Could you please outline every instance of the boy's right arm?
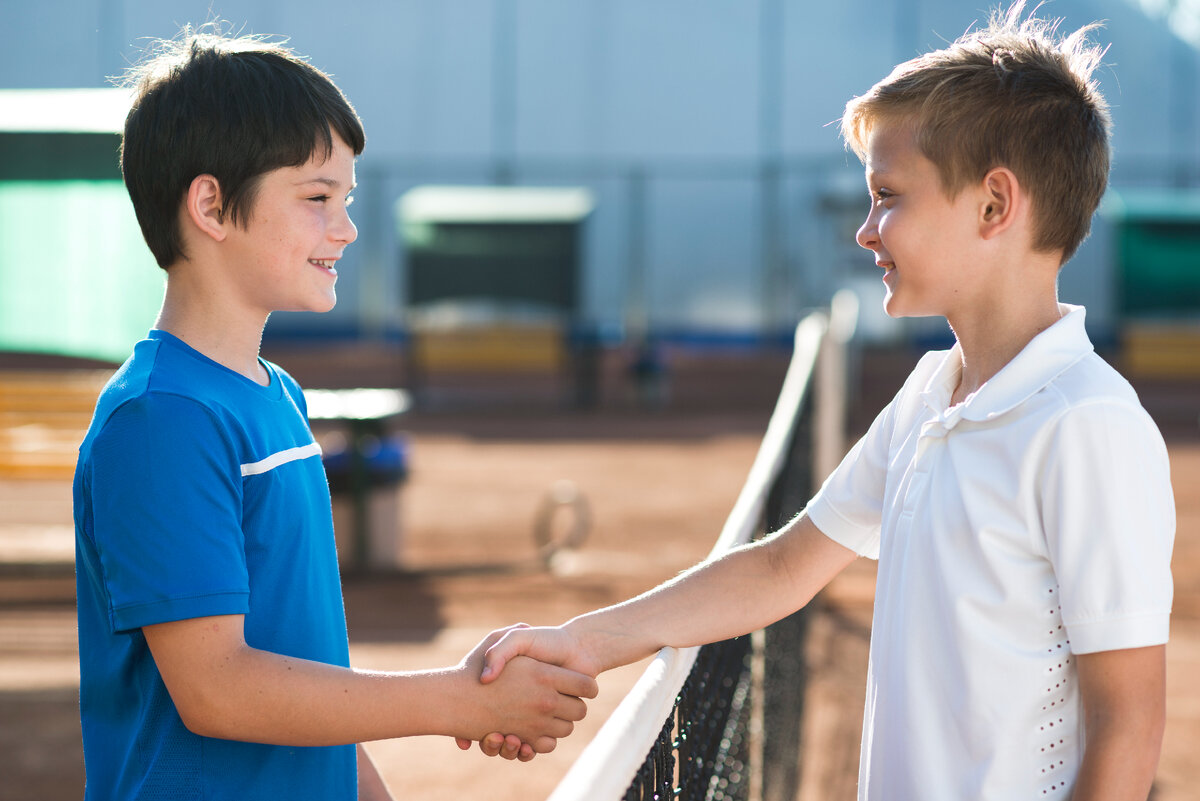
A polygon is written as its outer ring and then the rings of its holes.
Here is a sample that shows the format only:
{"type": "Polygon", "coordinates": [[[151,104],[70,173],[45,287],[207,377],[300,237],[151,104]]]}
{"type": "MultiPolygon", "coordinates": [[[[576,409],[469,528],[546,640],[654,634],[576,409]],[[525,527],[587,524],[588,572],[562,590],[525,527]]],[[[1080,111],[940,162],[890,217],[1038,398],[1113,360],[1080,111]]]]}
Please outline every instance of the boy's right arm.
{"type": "Polygon", "coordinates": [[[733,550],[715,560],[697,565],[679,576],[632,600],[578,617],[557,628],[512,628],[487,651],[482,679],[485,683],[497,680],[513,658],[523,655],[591,675],[642,659],[665,646],[690,647],[739,636],[771,624],[807,604],[817,592],[854,560],[856,554],[823,534],[805,514],[771,536],[733,550]]]}
{"type": "Polygon", "coordinates": [[[478,740],[494,730],[514,733],[541,754],[554,749],[556,739],[567,736],[587,710],[581,698],[594,698],[598,688],[593,678],[524,658],[503,686],[482,686],[478,681],[484,651],[497,637],[488,636],[460,664],[452,668],[406,673],[364,672],[252,649],[244,640],[242,615],[198,618],[148,626],[142,629],[161,675],[186,726],[197,734],[226,739],[300,746],[342,744],[421,734],[440,734],[478,740]]]}

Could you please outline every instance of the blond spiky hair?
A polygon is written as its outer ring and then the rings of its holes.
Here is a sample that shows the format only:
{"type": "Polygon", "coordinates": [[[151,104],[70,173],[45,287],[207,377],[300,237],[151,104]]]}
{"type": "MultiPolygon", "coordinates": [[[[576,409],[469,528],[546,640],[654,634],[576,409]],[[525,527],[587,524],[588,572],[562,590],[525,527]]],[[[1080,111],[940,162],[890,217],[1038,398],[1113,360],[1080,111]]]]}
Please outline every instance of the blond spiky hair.
{"type": "Polygon", "coordinates": [[[912,125],[918,149],[937,166],[946,193],[953,196],[997,166],[1010,168],[1031,196],[1034,213],[1034,248],[1044,252],[1060,252],[1065,263],[1083,241],[1107,183],[1110,162],[1108,106],[1092,77],[1107,50],[1088,38],[1101,25],[1092,23],[1064,37],[1058,33],[1063,20],[1025,16],[1025,0],[1020,0],[1004,11],[995,11],[986,27],[969,31],[947,47],[904,62],[868,92],[849,101],[840,125],[845,143],[862,159],[872,130],[878,123],[912,125]]]}

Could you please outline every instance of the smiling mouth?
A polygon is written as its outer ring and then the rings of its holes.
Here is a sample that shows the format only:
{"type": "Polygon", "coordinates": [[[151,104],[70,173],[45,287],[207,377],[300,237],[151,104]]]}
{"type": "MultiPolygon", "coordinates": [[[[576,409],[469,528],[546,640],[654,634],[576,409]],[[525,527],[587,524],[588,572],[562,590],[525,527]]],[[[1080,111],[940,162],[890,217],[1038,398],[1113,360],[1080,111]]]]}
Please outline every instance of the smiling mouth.
{"type": "Polygon", "coordinates": [[[309,263],[317,267],[321,268],[334,275],[338,275],[335,266],[336,260],[332,259],[309,259],[309,263]]]}

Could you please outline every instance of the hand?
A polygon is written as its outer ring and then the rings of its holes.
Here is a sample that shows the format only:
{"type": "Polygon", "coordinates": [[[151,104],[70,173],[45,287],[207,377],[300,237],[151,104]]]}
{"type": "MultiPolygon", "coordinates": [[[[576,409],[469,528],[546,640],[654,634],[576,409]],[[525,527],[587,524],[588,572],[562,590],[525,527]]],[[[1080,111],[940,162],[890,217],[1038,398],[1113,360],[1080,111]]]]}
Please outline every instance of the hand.
{"type": "Polygon", "coordinates": [[[533,628],[522,625],[511,627],[501,632],[494,632],[489,637],[500,634],[487,649],[483,658],[484,665],[480,677],[481,683],[488,684],[498,679],[509,662],[518,656],[526,656],[547,664],[555,665],[593,677],[602,670],[598,660],[589,655],[581,642],[565,627],[545,627],[533,628]]]}
{"type": "Polygon", "coordinates": [[[531,759],[534,753],[547,753],[555,748],[558,738],[570,735],[575,721],[581,720],[587,712],[583,698],[594,698],[599,690],[594,678],[572,670],[522,657],[510,658],[504,677],[495,677],[484,686],[478,680],[482,668],[484,652],[499,639],[523,628],[516,626],[489,634],[460,664],[459,669],[467,683],[463,688],[462,698],[467,715],[463,722],[467,730],[456,737],[462,747],[465,740],[481,739],[481,750],[488,754],[512,755],[514,741],[518,742],[516,758],[531,759]],[[500,738],[498,731],[510,731],[510,736],[500,738]]]}
{"type": "MultiPolygon", "coordinates": [[[[524,743],[515,735],[504,735],[498,732],[492,732],[479,741],[479,747],[481,752],[488,756],[499,756],[508,760],[516,759],[522,762],[529,762],[537,755],[531,744],[524,743]]],[[[472,745],[472,740],[461,738],[455,738],[456,743],[461,750],[469,750],[472,745]]]]}
{"type": "MultiPolygon", "coordinates": [[[[517,759],[523,762],[531,761],[536,754],[531,744],[524,743],[514,735],[505,735],[500,732],[491,732],[479,741],[480,751],[490,757],[499,756],[507,760],[517,759]]],[[[511,630],[519,628],[528,628],[527,624],[517,623],[512,626],[491,632],[475,650],[481,647],[488,648],[511,630]]],[[[455,741],[460,750],[470,750],[473,740],[457,737],[455,741]]]]}

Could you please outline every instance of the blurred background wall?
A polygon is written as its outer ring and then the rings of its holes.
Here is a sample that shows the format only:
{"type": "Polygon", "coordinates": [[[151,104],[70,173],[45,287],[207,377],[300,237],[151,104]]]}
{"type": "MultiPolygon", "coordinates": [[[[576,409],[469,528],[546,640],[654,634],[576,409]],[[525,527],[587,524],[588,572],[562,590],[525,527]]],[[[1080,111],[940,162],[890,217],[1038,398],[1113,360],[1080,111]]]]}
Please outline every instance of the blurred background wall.
{"type": "MultiPolygon", "coordinates": [[[[0,89],[103,87],[137,58],[153,37],[174,37],[182,24],[219,19],[246,33],[281,35],[337,81],[362,115],[368,136],[352,213],[361,233],[340,268],[338,307],[330,315],[274,315],[267,336],[403,340],[409,328],[407,250],[397,217],[398,201],[410,189],[425,185],[572,187],[586,190],[593,202],[581,230],[577,319],[613,343],[635,336],[746,343],[778,342],[806,309],[826,303],[838,288],[853,287],[863,298],[862,332],[878,341],[946,338],[944,321],[889,321],[882,313],[879,271],[852,238],[868,207],[860,164],[843,147],[835,124],[847,99],[868,89],[897,63],[952,40],[988,13],[984,3],[958,0],[845,0],[835,3],[764,0],[360,0],[333,4],[308,0],[3,0],[6,46],[0,49],[0,89]]],[[[1112,195],[1090,238],[1061,277],[1062,300],[1089,305],[1089,324],[1098,342],[1114,342],[1128,314],[1129,265],[1122,261],[1122,226],[1148,215],[1169,230],[1134,249],[1157,248],[1174,306],[1141,308],[1142,316],[1192,317],[1200,304],[1193,245],[1200,235],[1200,9],[1198,0],[1051,0],[1039,13],[1064,19],[1064,30],[1105,20],[1099,39],[1112,43],[1098,78],[1115,118],[1112,195]]],[[[104,237],[43,206],[30,216],[31,185],[65,178],[21,172],[20,145],[12,133],[0,135],[0,225],[27,231],[41,218],[38,247],[0,248],[0,297],[9,336],[65,308],[94,306],[96,286],[110,286],[110,314],[140,333],[152,323],[161,277],[137,239],[114,185],[117,175],[114,138],[109,172],[84,176],[102,198],[75,197],[85,209],[116,205],[123,232],[104,237]],[[16,184],[23,192],[5,206],[5,192],[16,184]],[[62,254],[67,240],[84,256],[62,254]]],[[[87,323],[95,340],[103,319],[87,323]]]]}

